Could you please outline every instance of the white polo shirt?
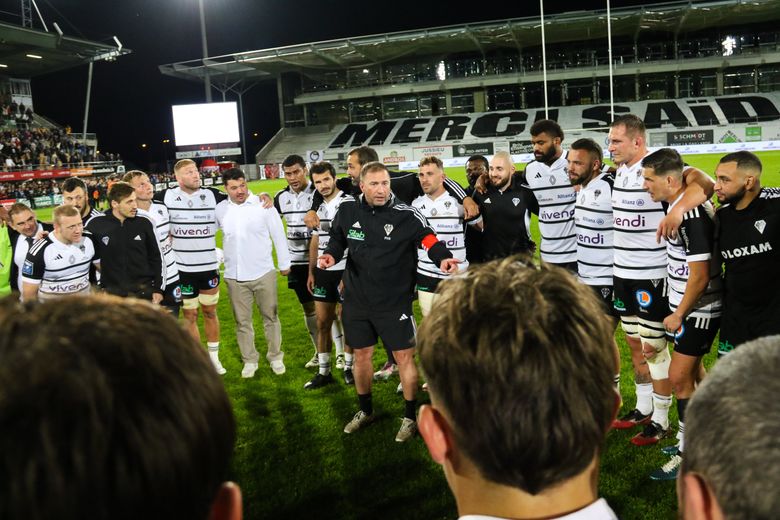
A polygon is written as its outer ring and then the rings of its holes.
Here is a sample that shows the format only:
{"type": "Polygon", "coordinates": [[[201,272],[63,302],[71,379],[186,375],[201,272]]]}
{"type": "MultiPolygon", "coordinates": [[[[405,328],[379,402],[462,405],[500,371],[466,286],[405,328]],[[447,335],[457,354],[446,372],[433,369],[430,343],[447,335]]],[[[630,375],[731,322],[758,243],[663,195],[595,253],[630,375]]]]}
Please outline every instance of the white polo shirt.
{"type": "Polygon", "coordinates": [[[272,240],[277,256],[280,270],[290,269],[291,261],[287,245],[287,238],[279,215],[275,208],[263,208],[258,196],[251,194],[243,204],[236,204],[228,199],[221,202],[216,206],[216,223],[223,232],[224,277],[242,282],[255,280],[275,269],[272,253],[272,240]]]}

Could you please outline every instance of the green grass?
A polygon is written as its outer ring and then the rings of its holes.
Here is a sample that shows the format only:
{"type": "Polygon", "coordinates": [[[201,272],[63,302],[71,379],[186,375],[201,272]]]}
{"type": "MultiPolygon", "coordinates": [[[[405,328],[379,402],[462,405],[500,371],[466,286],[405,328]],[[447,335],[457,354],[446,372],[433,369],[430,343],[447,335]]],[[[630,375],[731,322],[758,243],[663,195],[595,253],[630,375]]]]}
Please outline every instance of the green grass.
{"type": "MultiPolygon", "coordinates": [[[[221,326],[221,360],[228,371],[224,378],[225,386],[232,400],[238,425],[238,435],[231,477],[242,486],[246,519],[315,517],[321,518],[424,519],[457,518],[457,511],[440,468],[431,461],[421,439],[401,445],[393,441],[403,410],[403,400],[394,393],[399,379],[374,385],[374,404],[380,419],[371,427],[352,435],[342,434],[342,428],[358,408],[354,389],[340,382],[318,391],[303,391],[303,385],[314,373],[302,367],[314,351],[304,324],[301,310],[294,293],[286,288],[286,279],[279,277],[279,307],[287,373],[276,377],[264,363],[253,379],[241,379],[242,364],[235,338],[234,323],[228,300],[226,286],[222,285],[219,315],[221,326]]],[[[659,483],[648,480],[647,474],[667,460],[656,447],[639,448],[628,444],[633,432],[614,431],[609,434],[601,465],[599,490],[622,519],[676,519],[676,497],[674,482],[659,483]]],[[[623,334],[620,330],[616,335],[623,355],[621,388],[627,410],[634,405],[632,366],[623,334]]],[[[761,154],[765,167],[763,185],[780,186],[780,153],[761,154]]],[[[699,155],[686,158],[693,164],[712,174],[720,155],[699,155]]],[[[251,182],[252,191],[274,193],[285,185],[284,180],[251,182]]],[[[256,312],[255,322],[258,350],[264,354],[263,324],[256,312]]],[[[447,172],[454,179],[464,182],[463,169],[453,168],[447,172]]],[[[51,209],[38,211],[41,218],[49,219],[51,209]]],[[[711,354],[705,358],[705,366],[711,366],[715,357],[711,354]]],[[[379,351],[374,362],[382,364],[385,354],[379,351]]],[[[538,229],[534,221],[532,232],[538,242],[538,229]]],[[[672,419],[676,424],[676,412],[672,408],[672,419]]]]}

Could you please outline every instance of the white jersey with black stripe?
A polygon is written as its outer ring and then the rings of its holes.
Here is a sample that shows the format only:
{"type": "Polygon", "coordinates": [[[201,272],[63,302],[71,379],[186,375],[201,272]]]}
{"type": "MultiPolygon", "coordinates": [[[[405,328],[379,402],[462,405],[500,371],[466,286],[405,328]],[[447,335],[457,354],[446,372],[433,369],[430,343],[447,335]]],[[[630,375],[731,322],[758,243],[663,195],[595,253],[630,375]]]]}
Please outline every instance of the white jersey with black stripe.
{"type": "Polygon", "coordinates": [[[526,165],[525,178],[527,184],[533,192],[539,206],[538,220],[540,233],[542,238],[540,252],[542,260],[549,263],[571,263],[577,261],[577,239],[575,230],[574,215],[576,196],[574,189],[570,182],[567,171],[567,155],[565,151],[550,166],[537,160],[526,165]]]}
{"type": "MultiPolygon", "coordinates": [[[[311,234],[318,236],[318,251],[319,257],[323,255],[330,239],[330,231],[331,223],[340,205],[346,199],[355,200],[344,192],[337,190],[339,192],[329,201],[323,201],[317,211],[320,223],[318,227],[312,230],[311,234]]],[[[342,259],[334,265],[326,269],[330,271],[339,271],[346,269],[346,262],[348,255],[348,249],[345,249],[342,259]]]]}
{"type": "MultiPolygon", "coordinates": [[[[714,210],[711,203],[707,202],[685,213],[676,238],[667,241],[668,271],[667,275],[668,297],[670,309],[674,312],[682,301],[688,283],[690,262],[712,261],[712,253],[714,249],[714,210]]],[[[710,278],[707,288],[687,316],[696,318],[712,318],[721,316],[722,281],[718,264],[710,267],[710,278]]],[[[682,194],[669,207],[667,212],[679,202],[682,194]]]]}
{"type": "MultiPolygon", "coordinates": [[[[458,271],[463,272],[469,267],[466,258],[464,220],[464,207],[451,195],[446,191],[441,195],[434,199],[427,195],[418,196],[411,205],[418,210],[426,219],[440,241],[444,242],[455,258],[461,261],[458,265],[458,271]]],[[[433,264],[424,249],[418,248],[417,273],[427,277],[443,279],[451,276],[441,271],[440,267],[433,264]]]]}
{"type": "Polygon", "coordinates": [[[274,202],[275,207],[286,223],[288,248],[291,258],[291,265],[308,265],[311,232],[304,223],[305,214],[312,207],[312,198],[315,191],[314,185],[310,182],[304,189],[296,194],[289,186],[275,195],[274,202]]]}
{"type": "Polygon", "coordinates": [[[575,208],[575,222],[577,237],[577,258],[579,279],[587,285],[602,286],[613,286],[613,227],[612,190],[614,178],[610,173],[601,173],[580,189],[577,195],[577,200],[575,208]]]}
{"type": "Polygon", "coordinates": [[[656,231],[665,214],[663,205],[659,202],[654,202],[650,196],[643,188],[644,179],[642,175],[641,159],[631,166],[624,164],[617,169],[612,194],[612,202],[614,221],[614,276],[624,279],[645,280],[665,279],[667,270],[666,245],[662,237],[660,245],[656,240],[656,231]]]}
{"type": "Polygon", "coordinates": [[[170,231],[172,238],[172,246],[179,272],[199,272],[216,270],[219,266],[216,253],[216,222],[215,209],[217,204],[228,197],[225,194],[213,188],[201,188],[190,195],[177,187],[165,190],[156,195],[155,199],[162,202],[167,208],[170,216],[170,231]]]}
{"type": "Polygon", "coordinates": [[[22,282],[30,284],[38,285],[38,297],[42,300],[57,297],[90,292],[90,284],[89,279],[90,265],[96,257],[94,244],[89,236],[84,235],[79,243],[66,244],[57,239],[53,232],[32,244],[22,267],[22,282]]]}
{"type": "Polygon", "coordinates": [[[162,254],[165,265],[165,280],[166,286],[179,282],[179,273],[172,245],[170,233],[170,216],[166,205],[153,201],[148,211],[138,207],[137,215],[142,216],[150,220],[155,228],[158,239],[158,243],[162,254]]]}

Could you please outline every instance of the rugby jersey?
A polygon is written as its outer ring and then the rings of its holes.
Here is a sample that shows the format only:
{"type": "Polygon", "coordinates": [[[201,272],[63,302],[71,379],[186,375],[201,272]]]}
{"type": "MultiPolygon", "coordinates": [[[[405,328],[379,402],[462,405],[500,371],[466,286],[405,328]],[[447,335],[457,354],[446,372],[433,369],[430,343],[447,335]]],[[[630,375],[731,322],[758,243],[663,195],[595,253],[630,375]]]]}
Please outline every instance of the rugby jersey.
{"type": "MultiPolygon", "coordinates": [[[[710,202],[705,203],[685,213],[679,229],[677,238],[668,240],[666,245],[668,261],[667,280],[669,305],[671,310],[675,311],[683,299],[689,275],[689,262],[711,261],[714,247],[714,210],[710,202]]],[[[711,318],[721,316],[721,302],[722,286],[719,265],[710,271],[710,281],[705,291],[687,316],[695,318],[711,318]]],[[[683,195],[680,195],[669,207],[667,212],[679,202],[683,195]]]]}
{"type": "MultiPolygon", "coordinates": [[[[454,257],[462,262],[458,265],[458,273],[467,271],[468,265],[466,255],[464,225],[464,208],[450,193],[446,192],[434,199],[427,195],[419,196],[412,202],[412,206],[418,209],[427,220],[439,240],[443,242],[452,253],[454,257]]],[[[419,247],[418,252],[417,271],[418,275],[441,279],[448,278],[450,275],[441,271],[440,267],[436,265],[429,259],[427,251],[419,247]]]]}
{"type": "Polygon", "coordinates": [[[100,217],[104,216],[104,213],[98,210],[91,206],[89,206],[90,210],[86,216],[82,216],[82,223],[86,228],[86,226],[90,220],[96,217],[100,217]]]}
{"type": "Polygon", "coordinates": [[[613,286],[613,225],[612,192],[614,177],[608,173],[602,173],[581,187],[577,195],[574,216],[577,239],[577,258],[579,279],[587,285],[602,286],[613,286]]]}
{"type": "Polygon", "coordinates": [[[150,220],[154,226],[165,265],[165,273],[166,287],[178,283],[179,279],[179,272],[172,246],[172,241],[170,237],[170,216],[167,207],[160,203],[153,201],[148,211],[140,208],[137,211],[137,216],[141,216],[150,220]]]}
{"type": "Polygon", "coordinates": [[[666,246],[663,237],[660,243],[656,242],[656,231],[665,214],[663,204],[652,200],[650,196],[643,188],[644,179],[641,159],[631,166],[624,164],[618,167],[615,178],[612,193],[612,202],[614,221],[614,276],[625,279],[645,280],[664,279],[667,271],[666,246]]]}
{"type": "Polygon", "coordinates": [[[288,248],[291,258],[292,265],[308,265],[311,232],[304,223],[305,214],[312,206],[312,199],[315,192],[314,184],[310,182],[301,192],[296,193],[289,186],[277,193],[274,199],[274,207],[284,219],[287,225],[287,236],[288,248]]]}
{"type": "Polygon", "coordinates": [[[219,266],[216,253],[216,225],[215,208],[218,203],[227,199],[227,195],[214,188],[204,187],[189,195],[179,187],[166,189],[155,194],[154,199],[167,207],[170,219],[170,233],[172,237],[172,247],[179,272],[200,272],[217,270],[219,266]]]}
{"type": "MultiPolygon", "coordinates": [[[[330,234],[331,223],[336,214],[337,210],[348,194],[340,190],[330,201],[324,201],[317,210],[317,214],[320,222],[319,226],[311,231],[311,234],[318,236],[318,255],[322,256],[326,249],[330,239],[330,234]]],[[[344,270],[346,266],[346,261],[348,254],[348,249],[344,251],[342,259],[334,265],[325,270],[336,271],[344,270]]]]}
{"type": "Polygon", "coordinates": [[[575,230],[574,215],[576,196],[575,191],[570,182],[567,171],[567,153],[565,152],[549,166],[541,161],[534,161],[528,164],[525,169],[525,182],[532,191],[539,205],[538,221],[541,238],[540,256],[543,261],[550,263],[571,263],[577,261],[577,238],[575,230]]]}
{"type": "Polygon", "coordinates": [[[53,232],[45,237],[35,242],[30,248],[22,267],[22,282],[32,284],[39,285],[38,296],[40,300],[81,293],[85,294],[90,292],[89,272],[91,263],[98,258],[92,239],[85,234],[79,243],[65,244],[57,239],[53,232]]]}

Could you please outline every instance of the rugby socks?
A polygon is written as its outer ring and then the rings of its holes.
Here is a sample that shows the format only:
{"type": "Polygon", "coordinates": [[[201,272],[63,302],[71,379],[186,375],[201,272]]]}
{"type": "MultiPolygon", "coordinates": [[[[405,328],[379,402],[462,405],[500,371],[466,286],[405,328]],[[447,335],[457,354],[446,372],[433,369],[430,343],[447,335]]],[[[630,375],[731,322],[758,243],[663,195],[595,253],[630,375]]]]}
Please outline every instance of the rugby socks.
{"type": "Polygon", "coordinates": [[[371,415],[373,412],[372,395],[370,392],[366,394],[358,394],[359,404],[360,410],[364,412],[367,415],[371,415]]]}
{"type": "Polygon", "coordinates": [[[669,428],[669,421],[668,416],[672,403],[672,396],[663,396],[652,392],[652,400],[654,408],[651,420],[662,426],[665,430],[669,428]]]}
{"type": "Polygon", "coordinates": [[[304,314],[305,323],[311,337],[311,339],[315,349],[315,355],[316,353],[317,338],[318,334],[316,314],[312,312],[312,315],[304,314]]]}
{"type": "Polygon", "coordinates": [[[345,369],[348,370],[352,370],[353,364],[353,355],[354,354],[345,352],[344,357],[345,355],[345,369]]]}
{"type": "Polygon", "coordinates": [[[324,376],[330,374],[331,370],[330,363],[330,353],[318,353],[318,357],[319,373],[324,376]]]}
{"type": "Polygon", "coordinates": [[[416,421],[416,402],[417,404],[416,398],[412,400],[405,400],[405,412],[404,417],[414,421],[416,421]]]}
{"type": "Polygon", "coordinates": [[[332,330],[331,330],[333,342],[337,356],[338,355],[344,354],[344,345],[343,334],[340,320],[335,319],[332,325],[332,330]]]}
{"type": "Polygon", "coordinates": [[[677,399],[677,406],[679,421],[679,427],[677,435],[678,443],[678,449],[681,454],[684,450],[684,436],[685,426],[684,428],[685,412],[689,399],[677,399]]]}
{"type": "Polygon", "coordinates": [[[621,378],[620,373],[618,373],[614,375],[613,381],[614,387],[616,392],[620,395],[620,380],[621,378]]]}
{"type": "Polygon", "coordinates": [[[207,342],[207,345],[209,353],[217,353],[219,350],[219,341],[215,342],[207,342]]]}
{"type": "Polygon", "coordinates": [[[637,410],[644,415],[648,415],[653,412],[653,392],[652,383],[645,383],[641,384],[635,384],[637,401],[636,406],[637,410]]]}

